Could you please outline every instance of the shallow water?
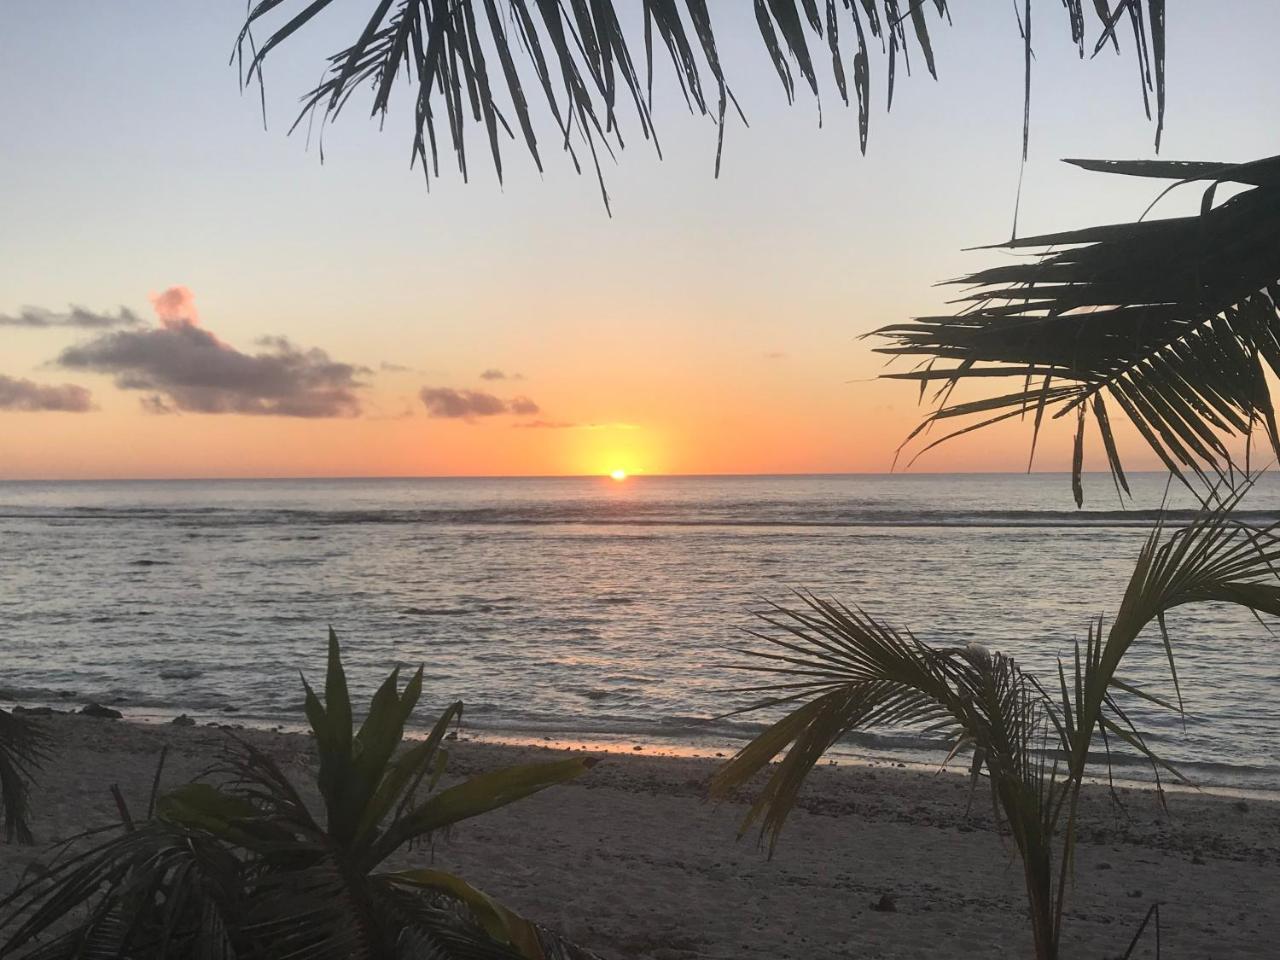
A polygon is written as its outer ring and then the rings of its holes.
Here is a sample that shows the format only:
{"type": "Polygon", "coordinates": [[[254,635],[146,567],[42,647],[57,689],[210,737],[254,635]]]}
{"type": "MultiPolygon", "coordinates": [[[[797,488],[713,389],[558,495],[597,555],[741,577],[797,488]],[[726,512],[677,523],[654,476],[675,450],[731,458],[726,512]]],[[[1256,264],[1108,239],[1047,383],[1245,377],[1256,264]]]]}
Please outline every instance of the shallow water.
{"type": "MultiPolygon", "coordinates": [[[[1072,510],[1069,481],[1061,475],[892,476],[489,479],[0,483],[0,698],[24,703],[99,700],[137,711],[219,718],[228,706],[245,722],[301,721],[297,668],[321,674],[326,625],[339,630],[353,683],[366,691],[392,666],[426,664],[426,705],[465,699],[469,725],[510,731],[730,744],[758,729],[757,717],[712,721],[749,698],[723,691],[751,679],[734,669],[755,609],[800,587],[848,601],[931,642],[980,642],[1044,669],[1084,634],[1088,618],[1114,610],[1166,483],[1158,476],[1137,477],[1130,509],[1120,508],[1105,476],[1087,478],[1088,511],[1072,510]]],[[[1188,719],[1144,710],[1140,721],[1161,753],[1203,783],[1280,789],[1280,671],[1275,640],[1247,614],[1203,605],[1170,616],[1188,719]]],[[[1172,693],[1162,647],[1154,634],[1131,653],[1128,679],[1172,693]]],[[[918,757],[925,744],[913,733],[879,730],[848,745],[858,751],[918,757]]],[[[1244,504],[1255,521],[1280,517],[1280,482],[1267,476],[1244,504]]]]}

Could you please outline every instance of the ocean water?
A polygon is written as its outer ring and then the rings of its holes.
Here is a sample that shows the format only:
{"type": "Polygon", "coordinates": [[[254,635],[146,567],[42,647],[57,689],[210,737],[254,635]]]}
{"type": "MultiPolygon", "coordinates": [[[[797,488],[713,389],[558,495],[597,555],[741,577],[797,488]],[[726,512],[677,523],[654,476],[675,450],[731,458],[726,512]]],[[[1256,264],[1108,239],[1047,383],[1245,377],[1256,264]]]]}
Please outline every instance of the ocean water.
{"type": "MultiPolygon", "coordinates": [[[[260,724],[302,723],[299,670],[321,677],[327,626],[340,633],[353,686],[364,696],[393,665],[426,666],[422,720],[454,698],[465,700],[467,726],[517,735],[731,748],[760,728],[765,716],[715,720],[751,698],[728,689],[754,679],[736,669],[756,610],[801,588],[852,603],[929,641],[958,645],[974,639],[1046,671],[1084,635],[1089,618],[1114,610],[1167,484],[1161,476],[1137,476],[1133,501],[1120,505],[1106,476],[1087,477],[1088,510],[1074,510],[1067,476],[1041,474],[758,477],[346,480],[0,483],[0,702],[64,704],[97,700],[142,715],[191,714],[202,719],[260,724]]],[[[1188,718],[1142,710],[1139,723],[1158,750],[1200,784],[1280,789],[1280,642],[1248,614],[1204,604],[1170,616],[1188,718]]],[[[872,731],[844,745],[851,753],[928,760],[940,745],[912,731],[872,731]]],[[[1133,651],[1124,673],[1130,680],[1172,693],[1162,646],[1154,632],[1133,651]]],[[[1243,504],[1254,521],[1280,518],[1280,479],[1268,475],[1243,504]]],[[[1138,780],[1146,774],[1134,758],[1120,757],[1118,773],[1138,780]]],[[[1190,506],[1173,491],[1170,508],[1190,506]]]]}

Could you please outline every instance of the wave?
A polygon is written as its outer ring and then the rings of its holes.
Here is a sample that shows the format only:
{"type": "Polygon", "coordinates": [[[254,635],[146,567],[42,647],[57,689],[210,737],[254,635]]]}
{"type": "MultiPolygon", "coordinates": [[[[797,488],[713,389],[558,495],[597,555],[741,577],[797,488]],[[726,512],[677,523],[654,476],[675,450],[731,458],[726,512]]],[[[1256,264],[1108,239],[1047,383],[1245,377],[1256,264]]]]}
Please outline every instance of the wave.
{"type": "MultiPolygon", "coordinates": [[[[843,507],[809,502],[785,503],[770,501],[730,504],[526,504],[498,507],[418,509],[328,510],[223,508],[91,507],[0,509],[0,520],[39,521],[60,523],[113,522],[153,523],[181,527],[338,527],[356,525],[424,526],[529,526],[822,528],[895,527],[1117,528],[1149,528],[1159,517],[1172,526],[1188,523],[1197,515],[1195,510],[1054,510],[896,509],[877,507],[843,507]]],[[[1238,510],[1237,519],[1259,525],[1280,522],[1278,511],[1238,510]]],[[[162,564],[166,561],[138,560],[135,565],[162,564]]]]}

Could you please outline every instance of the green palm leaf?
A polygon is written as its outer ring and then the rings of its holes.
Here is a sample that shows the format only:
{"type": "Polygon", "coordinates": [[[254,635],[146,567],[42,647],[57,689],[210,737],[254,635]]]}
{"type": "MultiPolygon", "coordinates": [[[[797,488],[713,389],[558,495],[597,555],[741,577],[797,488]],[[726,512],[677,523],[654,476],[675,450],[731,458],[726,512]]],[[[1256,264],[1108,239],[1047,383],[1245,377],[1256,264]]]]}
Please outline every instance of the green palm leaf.
{"type": "Polygon", "coordinates": [[[726,763],[713,781],[712,795],[723,800],[768,768],[767,776],[742,821],[743,832],[757,823],[772,852],[787,816],[797,805],[804,780],[825,752],[855,729],[902,726],[949,733],[955,744],[948,762],[962,746],[973,749],[972,780],[987,776],[995,819],[1012,836],[1023,863],[1037,958],[1056,959],[1077,831],[1076,820],[1081,787],[1099,740],[1109,769],[1111,742],[1123,743],[1151,761],[1158,783],[1161,769],[1178,774],[1155,754],[1128,714],[1132,700],[1180,710],[1181,696],[1165,615],[1190,602],[1228,602],[1261,614],[1280,615],[1280,527],[1254,528],[1233,520],[1232,512],[1253,482],[1248,480],[1185,527],[1171,532],[1158,523],[1141,550],[1111,627],[1095,620],[1069,666],[1059,661],[1057,689],[1051,693],[1010,658],[978,647],[936,647],[887,626],[863,612],[804,594],[796,610],[775,606],[762,615],[766,628],[753,634],[768,646],[750,650],[741,668],[774,679],[745,690],[767,696],[736,713],[786,706],[790,709],[726,763]],[[1128,653],[1153,624],[1158,624],[1179,704],[1126,681],[1119,672],[1128,653]]]}
{"type": "Polygon", "coordinates": [[[424,741],[404,745],[405,727],[422,691],[421,668],[400,690],[397,669],[381,684],[357,733],[338,639],[331,630],[323,701],[304,680],[306,707],[319,759],[316,783],[326,816],[313,814],[307,795],[269,754],[232,735],[224,757],[200,779],[153,798],[147,819],[136,825],[125,809],[115,837],[86,847],[80,837],[71,854],[0,903],[0,956],[21,955],[55,960],[102,957],[153,960],[193,956],[221,960],[237,957],[427,960],[587,960],[594,956],[520,916],[457,877],[429,869],[376,874],[377,865],[400,848],[436,830],[485,813],[581,775],[595,762],[586,757],[491,771],[437,791],[445,757],[442,741],[463,710],[460,702],[445,709],[424,741]]]}

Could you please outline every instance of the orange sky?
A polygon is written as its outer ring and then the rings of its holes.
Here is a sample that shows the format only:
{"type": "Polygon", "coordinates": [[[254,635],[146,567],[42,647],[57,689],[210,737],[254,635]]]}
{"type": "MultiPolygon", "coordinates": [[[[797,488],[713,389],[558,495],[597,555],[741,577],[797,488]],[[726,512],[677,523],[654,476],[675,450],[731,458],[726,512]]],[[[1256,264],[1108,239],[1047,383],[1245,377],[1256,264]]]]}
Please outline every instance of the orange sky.
{"type": "MultiPolygon", "coordinates": [[[[64,383],[90,391],[93,409],[76,412],[0,410],[0,478],[561,474],[885,471],[921,412],[912,385],[874,380],[883,362],[859,336],[885,323],[950,309],[936,281],[989,265],[1002,255],[960,251],[1008,236],[1020,167],[1023,50],[1008,5],[970,5],[934,40],[943,84],[917,76],[900,81],[892,114],[874,113],[868,157],[859,154],[856,117],[828,96],[821,128],[811,101],[790,108],[760,56],[749,20],[726,33],[726,57],[753,125],[728,129],[722,177],[713,179],[714,127],[682,113],[677,90],[658,88],[664,160],[634,142],[604,171],[615,203],[607,217],[590,177],[577,177],[558,156],[542,176],[513,153],[502,187],[481,167],[469,185],[445,176],[428,193],[407,166],[403,125],[381,132],[352,114],[326,133],[325,165],[283,130],[314,61],[282,59],[269,90],[271,127],[264,133],[254,98],[241,98],[225,57],[242,12],[234,5],[195,5],[164,17],[141,6],[129,13],[92,7],[69,23],[50,5],[29,5],[11,19],[0,79],[25,94],[0,101],[0,126],[8,132],[0,169],[0,385],[33,396],[64,383]],[[186,355],[171,354],[149,297],[180,286],[191,294],[160,306],[207,337],[231,352],[225,375],[268,387],[172,388],[186,355]],[[127,330],[2,325],[28,307],[64,313],[71,304],[114,317],[125,307],[142,320],[127,330]],[[502,411],[469,417],[441,415],[462,400],[502,411]],[[94,143],[94,163],[81,163],[84,142],[94,143]]],[[[1154,195],[1151,185],[1086,173],[1057,163],[1060,156],[1150,157],[1153,144],[1127,58],[1080,63],[1071,44],[1045,41],[1037,49],[1031,149],[1021,200],[1022,233],[1137,217],[1154,195]]],[[[1170,102],[1163,157],[1238,160],[1274,153],[1270,131],[1239,117],[1273,114],[1280,92],[1264,27],[1243,35],[1198,6],[1170,16],[1170,102]]],[[[927,456],[916,468],[932,471],[1025,469],[1030,426],[1014,423],[964,438],[927,456]]],[[[1041,442],[1038,468],[1068,469],[1071,427],[1055,423],[1041,442]]],[[[1125,429],[1120,432],[1132,469],[1158,466],[1125,429]]],[[[1171,214],[1196,203],[1192,195],[1168,201],[1171,214]]],[[[342,37],[315,37],[316,53],[342,37]]]]}

